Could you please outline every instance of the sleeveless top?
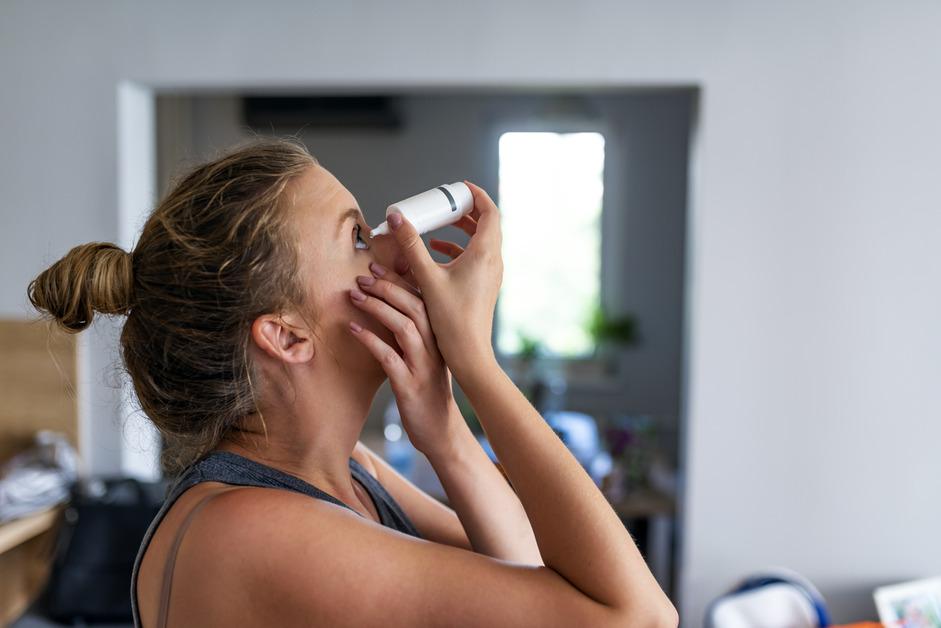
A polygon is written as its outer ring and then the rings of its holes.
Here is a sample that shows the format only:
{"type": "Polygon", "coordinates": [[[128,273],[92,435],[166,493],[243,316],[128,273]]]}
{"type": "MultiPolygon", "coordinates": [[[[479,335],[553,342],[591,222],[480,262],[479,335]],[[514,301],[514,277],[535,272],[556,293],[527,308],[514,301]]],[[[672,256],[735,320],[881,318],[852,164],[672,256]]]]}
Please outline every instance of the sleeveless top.
{"type": "MultiPolygon", "coordinates": [[[[130,593],[134,628],[141,628],[137,597],[138,575],[143,556],[157,528],[167,512],[184,491],[201,482],[214,481],[232,485],[288,489],[350,509],[359,516],[363,516],[338,499],[297,477],[231,452],[218,450],[207,454],[185,470],[167,489],[167,497],[146,531],[137,553],[132,572],[130,593]]],[[[379,482],[357,461],[350,456],[349,466],[353,478],[362,485],[371,498],[383,525],[418,538],[423,538],[401,508],[379,482]]],[[[169,581],[172,575],[176,549],[190,518],[213,496],[220,494],[229,489],[221,489],[206,496],[194,506],[184,521],[167,558],[164,576],[164,589],[159,617],[164,615],[169,594],[169,581]]]]}

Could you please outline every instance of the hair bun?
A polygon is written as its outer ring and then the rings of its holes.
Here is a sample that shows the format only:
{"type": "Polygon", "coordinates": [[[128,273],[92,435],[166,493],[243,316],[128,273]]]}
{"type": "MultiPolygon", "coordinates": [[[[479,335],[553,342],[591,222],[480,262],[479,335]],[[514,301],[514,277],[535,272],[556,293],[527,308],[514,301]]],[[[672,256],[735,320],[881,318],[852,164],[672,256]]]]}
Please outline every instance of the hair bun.
{"type": "Polygon", "coordinates": [[[64,330],[74,333],[83,330],[91,324],[95,312],[106,314],[127,314],[132,305],[133,280],[131,255],[113,243],[96,242],[75,246],[61,259],[45,270],[28,285],[28,297],[37,310],[48,312],[64,330]]]}

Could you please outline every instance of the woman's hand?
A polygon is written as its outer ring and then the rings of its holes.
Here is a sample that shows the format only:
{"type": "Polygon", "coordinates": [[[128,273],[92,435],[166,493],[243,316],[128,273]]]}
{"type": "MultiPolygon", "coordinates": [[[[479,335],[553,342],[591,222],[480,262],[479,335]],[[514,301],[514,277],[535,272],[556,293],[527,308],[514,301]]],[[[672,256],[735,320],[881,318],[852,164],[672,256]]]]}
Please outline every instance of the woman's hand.
{"type": "Polygon", "coordinates": [[[409,274],[410,282],[419,290],[437,340],[438,348],[449,366],[460,378],[461,370],[482,359],[493,358],[491,337],[494,311],[503,273],[501,224],[499,210],[484,190],[465,180],[474,197],[474,209],[454,224],[472,236],[466,250],[454,243],[431,238],[432,248],[453,257],[447,264],[440,264],[432,258],[414,227],[400,214],[388,215],[387,220],[400,250],[400,256],[395,265],[400,275],[409,274]],[[395,216],[402,218],[397,226],[395,216]]]}
{"type": "MultiPolygon", "coordinates": [[[[422,298],[387,278],[357,276],[357,282],[366,296],[364,301],[350,300],[357,306],[367,312],[392,331],[402,351],[401,355],[371,331],[351,322],[350,329],[375,357],[389,377],[404,427],[412,444],[425,455],[448,443],[457,429],[467,426],[454,400],[450,373],[437,346],[422,298]]],[[[378,271],[388,273],[388,269],[377,267],[378,271]]]]}

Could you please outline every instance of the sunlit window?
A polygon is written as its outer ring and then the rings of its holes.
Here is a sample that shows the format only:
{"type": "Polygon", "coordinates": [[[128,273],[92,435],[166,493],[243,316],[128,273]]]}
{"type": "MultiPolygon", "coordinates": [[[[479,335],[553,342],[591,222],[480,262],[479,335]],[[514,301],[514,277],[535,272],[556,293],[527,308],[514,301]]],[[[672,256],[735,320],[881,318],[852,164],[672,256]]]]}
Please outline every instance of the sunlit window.
{"type": "Polygon", "coordinates": [[[604,153],[604,137],[599,133],[506,132],[499,138],[499,183],[498,202],[502,215],[504,277],[497,309],[497,350],[504,354],[515,354],[535,342],[559,357],[583,357],[595,349],[587,329],[590,317],[599,299],[604,153]]]}

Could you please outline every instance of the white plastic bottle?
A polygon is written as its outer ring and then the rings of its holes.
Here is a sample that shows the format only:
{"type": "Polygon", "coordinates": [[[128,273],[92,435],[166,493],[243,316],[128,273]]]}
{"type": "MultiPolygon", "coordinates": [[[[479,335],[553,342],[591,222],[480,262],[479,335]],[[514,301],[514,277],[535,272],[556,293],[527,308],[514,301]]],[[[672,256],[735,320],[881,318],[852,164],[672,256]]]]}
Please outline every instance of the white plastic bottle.
{"type": "MultiPolygon", "coordinates": [[[[472,210],[474,205],[473,196],[468,186],[461,181],[443,185],[392,204],[386,209],[386,218],[393,212],[398,212],[405,216],[420,234],[454,223],[472,210]]],[[[370,232],[370,238],[390,233],[387,220],[370,232]]]]}

